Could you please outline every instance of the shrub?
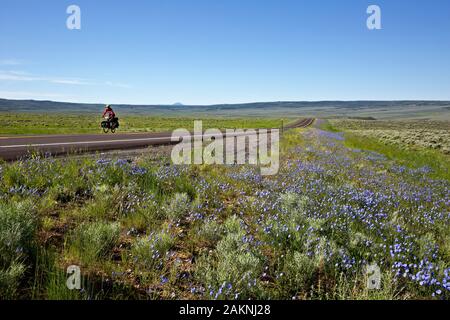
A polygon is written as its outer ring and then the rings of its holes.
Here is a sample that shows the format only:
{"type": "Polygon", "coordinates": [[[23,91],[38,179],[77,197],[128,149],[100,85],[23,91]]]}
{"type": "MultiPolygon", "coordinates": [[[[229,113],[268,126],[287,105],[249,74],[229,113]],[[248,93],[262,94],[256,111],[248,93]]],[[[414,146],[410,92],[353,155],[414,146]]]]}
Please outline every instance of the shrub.
{"type": "Polygon", "coordinates": [[[17,292],[19,288],[20,282],[26,270],[26,264],[13,261],[7,269],[0,269],[0,299],[12,299],[17,296],[17,292]]]}
{"type": "Polygon", "coordinates": [[[26,180],[25,176],[21,167],[17,164],[13,166],[5,166],[2,173],[2,181],[5,187],[15,187],[20,186],[25,184],[26,180]]]}
{"type": "Polygon", "coordinates": [[[282,194],[280,198],[280,205],[283,212],[287,214],[302,213],[302,214],[305,212],[308,200],[309,199],[305,196],[300,195],[296,193],[290,192],[288,193],[282,194]]]}
{"type": "Polygon", "coordinates": [[[132,247],[131,251],[131,255],[137,264],[148,269],[152,269],[156,267],[159,267],[162,260],[170,249],[174,244],[174,239],[171,234],[163,230],[157,233],[151,233],[148,237],[144,237],[137,240],[132,247]]]}
{"type": "Polygon", "coordinates": [[[185,193],[176,193],[174,196],[167,205],[165,209],[166,214],[169,219],[175,221],[180,219],[188,212],[190,208],[190,204],[188,195],[185,193]]]}
{"type": "Polygon", "coordinates": [[[309,286],[313,284],[315,274],[319,266],[319,260],[316,256],[310,257],[302,252],[295,251],[295,252],[287,254],[284,262],[283,275],[280,279],[280,286],[284,291],[289,293],[289,295],[283,298],[291,298],[291,296],[300,292],[305,292],[308,290],[309,286]]]}
{"type": "Polygon", "coordinates": [[[305,243],[306,231],[310,225],[316,220],[308,218],[306,210],[307,204],[309,200],[307,197],[297,193],[289,192],[280,195],[279,206],[280,210],[277,214],[277,220],[270,217],[265,220],[262,237],[277,250],[289,249],[290,250],[303,250],[305,243]]]}
{"type": "Polygon", "coordinates": [[[242,220],[241,220],[235,216],[233,216],[229,218],[224,222],[225,233],[230,234],[242,233],[242,229],[241,224],[242,220]]]}
{"type": "Polygon", "coordinates": [[[199,235],[204,239],[209,242],[215,243],[216,242],[220,240],[223,235],[224,231],[224,227],[215,220],[208,219],[203,225],[202,225],[199,231],[199,235]]]}
{"type": "Polygon", "coordinates": [[[138,204],[133,211],[127,214],[122,217],[121,222],[123,227],[128,228],[133,228],[141,232],[145,232],[145,230],[153,230],[161,225],[161,219],[164,218],[164,214],[161,209],[159,203],[151,198],[142,200],[138,204]]]}
{"type": "Polygon", "coordinates": [[[225,227],[228,233],[218,243],[215,251],[209,254],[201,256],[197,262],[196,277],[204,286],[209,288],[210,298],[215,299],[223,298],[238,297],[242,299],[254,297],[258,297],[259,291],[259,277],[263,268],[263,260],[261,255],[257,248],[247,240],[246,234],[241,225],[241,221],[235,217],[231,217],[225,223],[225,227]]]}

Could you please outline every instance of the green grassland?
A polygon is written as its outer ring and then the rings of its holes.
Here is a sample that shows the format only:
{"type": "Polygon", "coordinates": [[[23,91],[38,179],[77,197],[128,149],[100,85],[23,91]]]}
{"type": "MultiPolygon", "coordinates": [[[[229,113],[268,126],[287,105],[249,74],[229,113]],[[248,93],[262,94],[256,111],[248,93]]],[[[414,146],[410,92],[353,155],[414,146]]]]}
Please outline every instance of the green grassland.
{"type": "Polygon", "coordinates": [[[322,123],[322,128],[335,132],[344,131],[346,139],[345,143],[348,147],[374,151],[382,154],[407,166],[416,168],[426,166],[432,169],[432,176],[450,181],[450,121],[378,121],[347,120],[335,120],[327,121],[322,123]]]}
{"type": "MultiPolygon", "coordinates": [[[[95,155],[88,157],[45,158],[38,155],[12,163],[0,162],[0,299],[347,299],[450,299],[450,175],[450,157],[445,151],[449,126],[446,121],[368,121],[348,120],[319,121],[319,127],[288,130],[282,134],[279,173],[274,176],[261,176],[258,166],[242,165],[200,165],[180,166],[170,165],[170,148],[154,148],[137,156],[123,155],[95,155]],[[80,266],[82,273],[82,290],[68,290],[66,268],[71,265],[80,266]],[[381,286],[380,290],[368,290],[366,268],[374,262],[381,268],[381,286]]],[[[55,134],[99,132],[99,114],[27,113],[0,112],[0,134],[55,134]]],[[[158,116],[121,114],[122,132],[159,132],[182,128],[192,129],[194,116],[158,116]]],[[[202,119],[204,128],[257,128],[278,127],[295,119],[283,116],[254,118],[210,116],[202,119]]]]}
{"type": "Polygon", "coordinates": [[[41,158],[37,156],[12,163],[0,163],[0,299],[243,299],[450,299],[450,252],[449,181],[440,179],[429,167],[404,166],[401,159],[355,148],[355,141],[342,133],[309,128],[288,130],[282,136],[279,174],[272,176],[261,176],[258,167],[246,165],[209,165],[167,166],[171,156],[156,148],[147,154],[131,158],[41,158]],[[71,290],[66,287],[66,268],[71,265],[80,266],[82,274],[82,290],[71,290]],[[380,290],[368,290],[367,266],[374,263],[381,268],[380,290]]]}
{"type": "MultiPolygon", "coordinates": [[[[0,134],[4,135],[21,134],[78,134],[101,133],[100,123],[102,120],[99,114],[74,114],[52,113],[37,114],[35,113],[0,113],[0,134]]],[[[179,117],[171,117],[140,115],[119,115],[120,127],[118,132],[169,132],[179,128],[185,128],[192,131],[195,118],[191,116],[179,117]]],[[[295,119],[269,118],[250,118],[202,117],[197,120],[203,120],[203,128],[216,128],[223,129],[246,128],[277,128],[295,119]]]]}

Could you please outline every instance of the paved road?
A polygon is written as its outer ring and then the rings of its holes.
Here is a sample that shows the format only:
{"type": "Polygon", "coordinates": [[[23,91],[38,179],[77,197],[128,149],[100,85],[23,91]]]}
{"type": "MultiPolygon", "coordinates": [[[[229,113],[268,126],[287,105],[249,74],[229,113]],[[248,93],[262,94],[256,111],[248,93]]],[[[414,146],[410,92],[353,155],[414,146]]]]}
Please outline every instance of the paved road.
{"type": "MultiPolygon", "coordinates": [[[[137,133],[135,134],[102,134],[68,135],[48,135],[22,136],[0,137],[0,158],[9,161],[13,161],[25,156],[30,152],[49,153],[53,155],[60,155],[72,153],[81,153],[85,152],[143,148],[154,145],[163,145],[165,144],[178,143],[171,141],[171,133],[137,133]]],[[[284,127],[285,129],[310,126],[314,121],[314,119],[302,119],[284,127]]]]}

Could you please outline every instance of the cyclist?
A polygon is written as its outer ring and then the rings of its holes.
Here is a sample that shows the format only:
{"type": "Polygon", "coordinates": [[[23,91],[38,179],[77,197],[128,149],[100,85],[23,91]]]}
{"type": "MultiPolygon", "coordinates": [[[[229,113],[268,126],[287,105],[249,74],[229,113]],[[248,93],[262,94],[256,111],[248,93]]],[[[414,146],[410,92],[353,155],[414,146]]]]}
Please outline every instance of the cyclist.
{"type": "Polygon", "coordinates": [[[106,105],[105,109],[102,116],[104,119],[106,115],[108,119],[110,121],[115,120],[116,116],[113,110],[110,105],[106,105]]]}

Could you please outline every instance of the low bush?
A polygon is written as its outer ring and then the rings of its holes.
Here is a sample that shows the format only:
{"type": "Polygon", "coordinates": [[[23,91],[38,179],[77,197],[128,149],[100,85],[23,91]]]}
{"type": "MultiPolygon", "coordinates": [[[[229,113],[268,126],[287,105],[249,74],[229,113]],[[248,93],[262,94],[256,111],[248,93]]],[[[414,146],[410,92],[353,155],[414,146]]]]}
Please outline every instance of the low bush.
{"type": "Polygon", "coordinates": [[[190,201],[189,196],[185,193],[176,193],[168,202],[165,208],[165,213],[167,217],[168,218],[173,221],[176,221],[182,219],[188,212],[190,208],[190,201]]]}

